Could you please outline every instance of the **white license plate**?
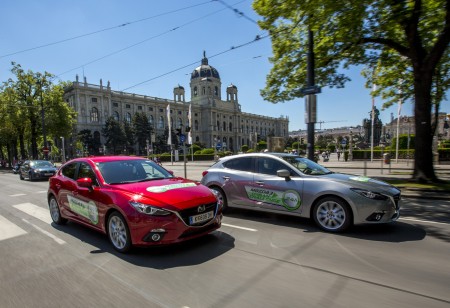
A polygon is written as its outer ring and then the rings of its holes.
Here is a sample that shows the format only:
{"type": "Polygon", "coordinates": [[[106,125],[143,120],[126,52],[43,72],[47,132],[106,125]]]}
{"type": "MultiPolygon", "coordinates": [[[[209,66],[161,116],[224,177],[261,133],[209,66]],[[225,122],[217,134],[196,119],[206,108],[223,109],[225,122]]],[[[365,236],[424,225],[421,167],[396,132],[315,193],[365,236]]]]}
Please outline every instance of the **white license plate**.
{"type": "Polygon", "coordinates": [[[213,211],[209,211],[211,212],[208,212],[193,216],[189,217],[190,224],[194,224],[203,222],[208,220],[212,218],[213,218],[213,211]]]}
{"type": "Polygon", "coordinates": [[[51,176],[54,174],[52,173],[44,173],[45,176],[51,176]]]}

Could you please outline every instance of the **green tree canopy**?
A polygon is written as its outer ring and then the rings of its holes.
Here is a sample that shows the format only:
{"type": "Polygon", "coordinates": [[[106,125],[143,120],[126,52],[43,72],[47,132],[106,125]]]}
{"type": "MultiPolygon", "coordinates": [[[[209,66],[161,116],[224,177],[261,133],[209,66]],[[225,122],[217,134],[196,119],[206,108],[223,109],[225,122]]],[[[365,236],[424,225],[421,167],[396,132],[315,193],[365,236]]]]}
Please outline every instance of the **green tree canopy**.
{"type": "Polygon", "coordinates": [[[353,65],[365,65],[368,85],[377,84],[384,86],[375,92],[385,98],[390,97],[392,103],[400,97],[411,98],[414,104],[416,135],[416,155],[413,177],[419,180],[436,180],[432,156],[432,137],[434,133],[434,124],[432,120],[432,108],[438,108],[449,85],[450,0],[381,0],[377,1],[359,0],[344,1],[326,0],[319,1],[303,0],[254,0],[253,7],[263,18],[259,25],[270,33],[272,40],[273,56],[269,59],[274,65],[267,77],[266,86],[261,92],[264,98],[275,103],[294,99],[303,96],[300,90],[307,85],[307,69],[308,35],[314,32],[315,75],[317,84],[330,87],[343,87],[349,79],[340,71],[353,65]],[[398,91],[399,83],[402,90],[398,91]]]}

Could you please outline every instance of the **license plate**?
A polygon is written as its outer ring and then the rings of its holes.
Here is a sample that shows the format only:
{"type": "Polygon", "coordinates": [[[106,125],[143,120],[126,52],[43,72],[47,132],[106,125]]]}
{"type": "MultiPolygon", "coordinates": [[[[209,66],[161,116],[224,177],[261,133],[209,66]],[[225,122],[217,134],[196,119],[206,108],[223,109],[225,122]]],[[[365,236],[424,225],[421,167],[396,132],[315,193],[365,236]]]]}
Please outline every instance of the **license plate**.
{"type": "Polygon", "coordinates": [[[191,225],[194,224],[203,222],[208,220],[212,218],[213,218],[213,211],[209,211],[211,212],[208,212],[193,216],[190,216],[189,219],[191,225]]]}
{"type": "Polygon", "coordinates": [[[44,173],[45,176],[51,176],[54,174],[52,173],[44,173]]]}

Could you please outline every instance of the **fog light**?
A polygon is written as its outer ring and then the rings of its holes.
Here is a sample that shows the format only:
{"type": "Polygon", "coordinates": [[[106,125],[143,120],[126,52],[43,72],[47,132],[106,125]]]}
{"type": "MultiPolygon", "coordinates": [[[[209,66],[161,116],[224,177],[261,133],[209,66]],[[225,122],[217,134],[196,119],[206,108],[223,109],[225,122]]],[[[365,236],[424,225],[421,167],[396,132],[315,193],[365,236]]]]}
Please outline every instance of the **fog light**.
{"type": "Polygon", "coordinates": [[[373,213],[365,219],[368,221],[380,221],[384,215],[386,213],[382,212],[375,212],[373,213]]]}
{"type": "Polygon", "coordinates": [[[166,232],[166,230],[164,229],[153,229],[145,236],[144,241],[148,242],[153,241],[153,242],[157,242],[162,240],[166,232]]]}

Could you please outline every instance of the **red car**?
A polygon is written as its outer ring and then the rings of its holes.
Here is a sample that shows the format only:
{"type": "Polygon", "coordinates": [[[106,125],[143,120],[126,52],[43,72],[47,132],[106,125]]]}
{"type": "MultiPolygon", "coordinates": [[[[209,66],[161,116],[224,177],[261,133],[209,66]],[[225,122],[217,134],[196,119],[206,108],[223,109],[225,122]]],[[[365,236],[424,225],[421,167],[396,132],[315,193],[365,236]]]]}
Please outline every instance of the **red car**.
{"type": "Polygon", "coordinates": [[[133,246],[146,246],[176,243],[208,234],[221,227],[222,206],[213,191],[197,182],[174,176],[173,174],[149,159],[123,156],[100,156],[74,159],[62,165],[54,177],[49,179],[48,201],[51,217],[55,224],[63,224],[70,220],[107,234],[114,248],[120,252],[127,252],[133,246]]]}

